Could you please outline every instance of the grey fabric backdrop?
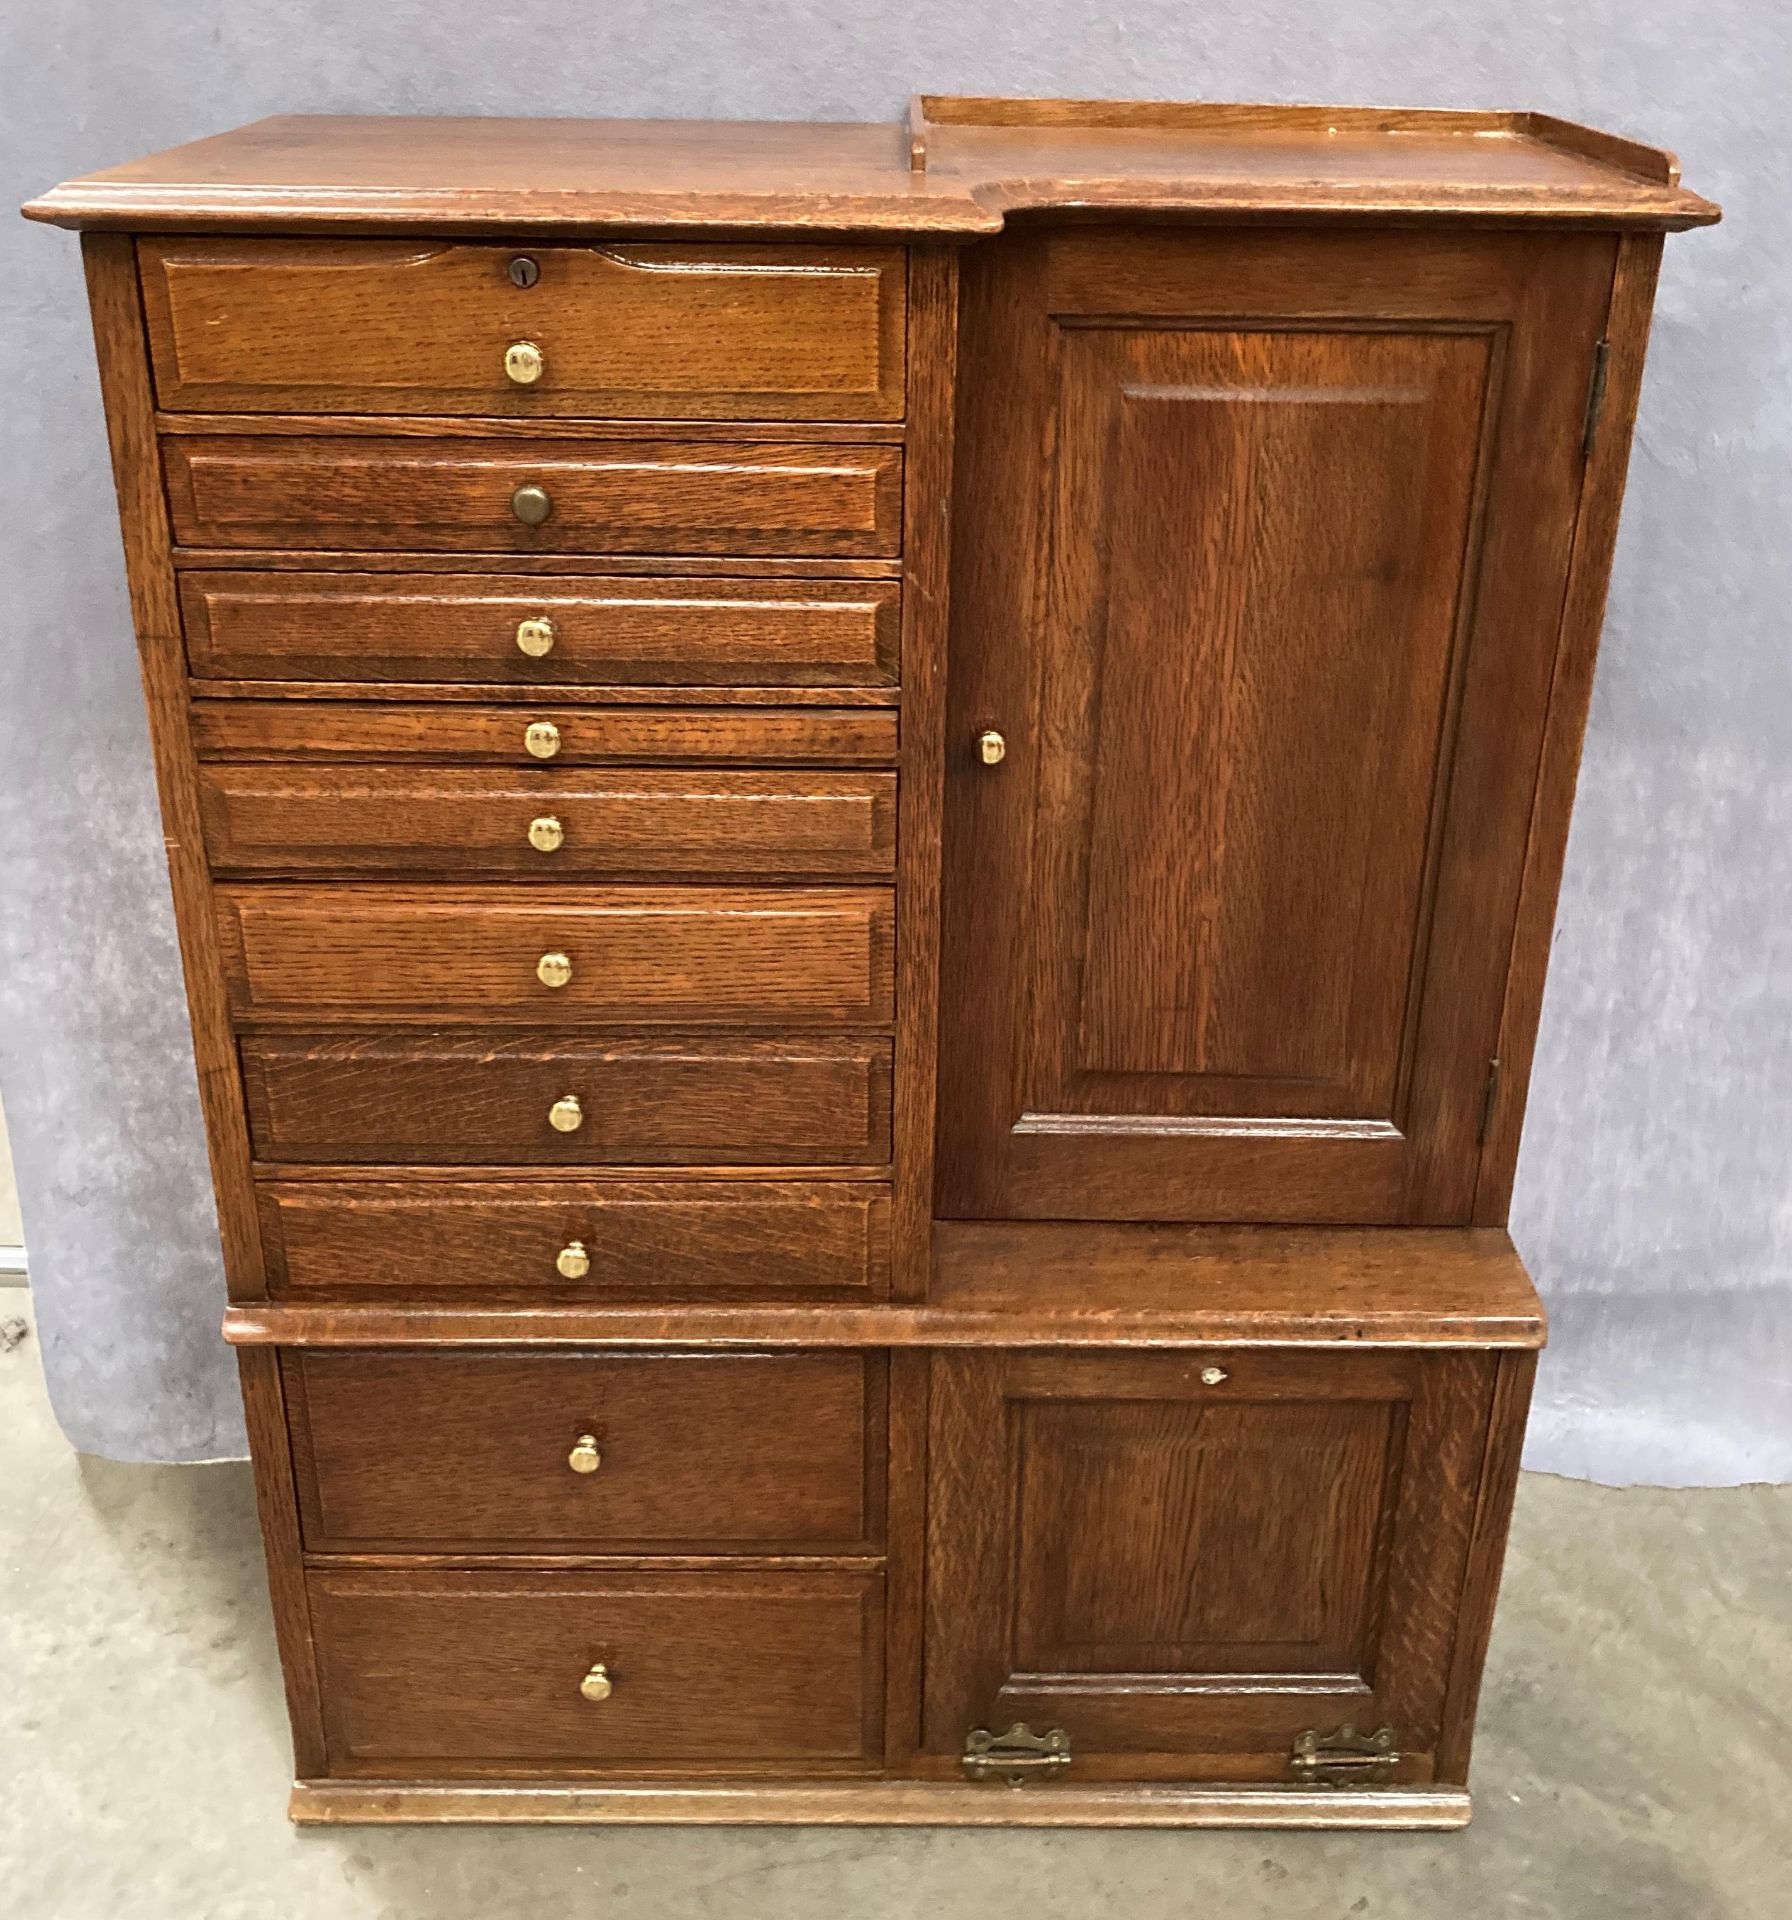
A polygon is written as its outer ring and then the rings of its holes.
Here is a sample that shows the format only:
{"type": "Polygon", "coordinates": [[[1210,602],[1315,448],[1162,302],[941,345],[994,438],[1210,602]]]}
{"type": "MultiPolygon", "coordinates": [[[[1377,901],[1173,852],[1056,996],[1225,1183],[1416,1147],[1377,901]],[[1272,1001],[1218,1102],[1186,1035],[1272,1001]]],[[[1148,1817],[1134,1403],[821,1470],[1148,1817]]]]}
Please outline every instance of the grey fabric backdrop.
{"type": "MultiPolygon", "coordinates": [[[[1670,242],[1520,1175],[1515,1231],[1555,1314],[1531,1449],[1532,1463],[1603,1478],[1709,1482],[1792,1476],[1792,679],[1788,505],[1792,498],[1792,177],[1781,135],[1792,57],[1788,11],[1768,0],[1450,0],[1419,10],[1407,0],[1138,0],[1109,11],[1053,0],[1006,8],[957,0],[832,7],[793,0],[591,5],[552,0],[306,0],[210,7],[199,0],[7,0],[0,36],[0,198],[15,202],[61,178],[277,111],[454,112],[883,119],[912,89],[1541,108],[1679,147],[1693,185],[1725,202],[1725,226],[1670,242]]],[[[0,552],[7,599],[0,701],[0,1058],[54,1404],[77,1446],[121,1458],[201,1459],[242,1450],[234,1376],[215,1334],[222,1286],[77,255],[72,238],[0,217],[5,364],[0,552]]]]}

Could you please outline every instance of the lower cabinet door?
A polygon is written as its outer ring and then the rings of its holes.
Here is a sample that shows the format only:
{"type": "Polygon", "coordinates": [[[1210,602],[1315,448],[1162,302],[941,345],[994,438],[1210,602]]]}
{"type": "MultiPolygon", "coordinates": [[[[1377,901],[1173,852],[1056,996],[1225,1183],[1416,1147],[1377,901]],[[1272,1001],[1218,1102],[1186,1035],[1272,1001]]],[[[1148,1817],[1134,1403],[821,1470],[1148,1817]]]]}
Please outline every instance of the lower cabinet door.
{"type": "Polygon", "coordinates": [[[1365,1755],[1347,1777],[1364,1786],[1432,1778],[1487,1443],[1496,1355],[1241,1349],[1171,1353],[982,1351],[934,1356],[931,1370],[924,1741],[930,1771],[957,1770],[972,1732],[1063,1731],[1072,1761],[1061,1777],[1297,1782],[1314,1776],[1293,1757],[1302,1735],[1392,1729],[1396,1761],[1365,1755]]]}

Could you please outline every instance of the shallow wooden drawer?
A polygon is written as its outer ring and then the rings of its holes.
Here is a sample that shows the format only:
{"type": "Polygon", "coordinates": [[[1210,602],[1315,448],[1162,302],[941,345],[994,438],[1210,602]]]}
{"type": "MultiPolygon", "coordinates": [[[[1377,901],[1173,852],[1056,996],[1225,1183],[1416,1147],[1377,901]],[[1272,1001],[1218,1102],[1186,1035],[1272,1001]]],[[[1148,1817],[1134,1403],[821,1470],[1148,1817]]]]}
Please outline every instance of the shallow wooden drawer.
{"type": "Polygon", "coordinates": [[[608,577],[541,579],[496,575],[260,572],[204,569],[183,573],[180,590],[189,664],[200,679],[360,682],[475,682],[532,687],[567,685],[886,685],[897,678],[901,588],[893,581],[690,580],[608,577]]]}
{"type": "Polygon", "coordinates": [[[589,707],[537,702],[515,707],[288,700],[200,699],[190,709],[195,746],[201,760],[305,761],[321,767],[354,760],[490,765],[535,769],[631,762],[774,765],[893,765],[898,747],[897,713],[885,708],[589,707]]]}
{"type": "Polygon", "coordinates": [[[414,769],[361,766],[324,769],[228,762],[201,768],[200,799],[208,855],[217,871],[495,872],[549,880],[571,873],[885,874],[895,866],[895,775],[887,773],[654,770],[503,775],[457,768],[414,769]]]}
{"type": "Polygon", "coordinates": [[[893,556],[899,551],[902,455],[898,447],[727,442],[328,438],[169,436],[162,441],[170,514],[177,540],[187,546],[234,549],[460,551],[555,553],[893,556]],[[521,489],[541,489],[551,508],[537,525],[519,518],[517,500],[521,489]]]}
{"type": "Polygon", "coordinates": [[[845,1552],[868,1549],[881,1534],[882,1362],[852,1351],[793,1354],[534,1354],[290,1351],[282,1360],[305,1546],[312,1551],[845,1552]]]}
{"type": "Polygon", "coordinates": [[[561,1034],[511,1036],[477,1031],[462,1034],[252,1035],[240,1042],[252,1142],[259,1159],[295,1163],[497,1165],[881,1165],[889,1160],[891,1042],[877,1037],[731,1039],[717,1034],[583,1040],[561,1034]]]}
{"type": "Polygon", "coordinates": [[[139,258],[158,397],[163,408],[207,411],[892,421],[903,413],[905,278],[903,250],[889,247],[663,244],[509,245],[400,241],[199,238],[140,241],[139,258]],[[542,357],[539,378],[519,385],[504,370],[507,347],[530,342],[542,357]]]}
{"type": "Polygon", "coordinates": [[[530,1771],[625,1771],[687,1765],[851,1769],[877,1760],[881,1744],[883,1582],[876,1571],[745,1572],[716,1569],[686,1572],[572,1573],[313,1571],[308,1580],[331,1770],[337,1774],[413,1772],[435,1777],[530,1771]],[[610,1692],[594,1702],[582,1688],[598,1665],[610,1692]]]}
{"type": "Polygon", "coordinates": [[[524,1183],[357,1183],[312,1181],[268,1182],[258,1192],[262,1243],[271,1292],[278,1297],[490,1294],[560,1300],[713,1297],[882,1298],[889,1289],[890,1200],[887,1188],[867,1183],[703,1180],[524,1183]]]}
{"type": "Polygon", "coordinates": [[[582,887],[575,889],[262,886],[218,890],[221,940],[233,1003],[240,1016],[328,1011],[336,1018],[463,1017],[485,1020],[839,1024],[885,1021],[892,1005],[892,895],[883,888],[582,887]],[[567,960],[571,977],[558,987],[543,982],[542,962],[550,954],[567,960]]]}

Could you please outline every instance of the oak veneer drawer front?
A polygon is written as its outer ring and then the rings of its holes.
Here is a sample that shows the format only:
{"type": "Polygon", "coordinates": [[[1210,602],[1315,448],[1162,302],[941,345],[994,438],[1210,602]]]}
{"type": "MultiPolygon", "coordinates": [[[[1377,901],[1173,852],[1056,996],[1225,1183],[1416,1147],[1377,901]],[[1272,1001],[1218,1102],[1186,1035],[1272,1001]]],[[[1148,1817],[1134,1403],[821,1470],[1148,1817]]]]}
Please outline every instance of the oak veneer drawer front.
{"type": "Polygon", "coordinates": [[[189,662],[196,677],[279,681],[474,682],[549,687],[562,684],[671,685],[884,685],[897,678],[901,591],[895,582],[752,581],[604,578],[580,580],[441,574],[276,573],[210,569],[183,573],[180,588],[189,662]]]}
{"type": "Polygon", "coordinates": [[[585,1355],[316,1350],[287,1353],[283,1360],[305,1545],[312,1551],[849,1552],[873,1546],[881,1529],[881,1363],[857,1352],[585,1355]]]}
{"type": "Polygon", "coordinates": [[[717,1034],[582,1040],[560,1033],[516,1036],[477,1031],[463,1034],[251,1035],[240,1044],[253,1149],[263,1161],[318,1164],[561,1165],[884,1165],[891,1154],[891,1042],[877,1037],[735,1039],[717,1034]]]}
{"type": "Polygon", "coordinates": [[[239,1015],[330,1013],[334,1018],[463,1017],[483,1020],[842,1024],[884,1021],[892,1005],[892,897],[883,888],[582,887],[578,889],[263,886],[220,889],[216,900],[232,1002],[239,1015]],[[566,962],[564,983],[549,964],[549,957],[566,962]]]}
{"type": "Polygon", "coordinates": [[[779,765],[894,765],[898,744],[897,715],[883,708],[576,707],[544,702],[517,707],[289,700],[199,699],[190,708],[194,744],[201,760],[240,758],[307,762],[320,768],[344,761],[462,763],[543,769],[630,762],[779,765]]]}
{"type": "Polygon", "coordinates": [[[549,880],[571,873],[888,874],[895,867],[895,774],[634,769],[612,773],[500,775],[468,769],[300,768],[238,763],[202,767],[199,798],[212,867],[221,871],[485,871],[549,880]]]}
{"type": "Polygon", "coordinates": [[[269,1182],[257,1194],[270,1289],[278,1297],[348,1297],[477,1293],[557,1299],[727,1297],[881,1298],[889,1291],[890,1201],[887,1189],[867,1183],[687,1180],[481,1184],[269,1182]]]}
{"type": "Polygon", "coordinates": [[[276,436],[166,436],[162,445],[171,519],[178,542],[200,548],[630,554],[634,553],[888,557],[899,551],[902,457],[898,447],[655,440],[595,442],[276,436]],[[545,511],[523,519],[531,493],[546,501],[545,511]]]}
{"type": "Polygon", "coordinates": [[[894,421],[903,413],[905,262],[900,248],[669,244],[535,245],[199,238],[140,242],[139,257],[158,397],[164,408],[205,411],[894,421]],[[521,384],[506,373],[506,349],[522,341],[539,350],[540,374],[521,384]]]}
{"type": "Polygon", "coordinates": [[[714,1569],[693,1572],[581,1573],[315,1571],[308,1582],[332,1772],[435,1776],[540,1769],[593,1771],[739,1763],[845,1769],[875,1761],[881,1746],[882,1581],[875,1571],[736,1572],[714,1569]],[[593,1701],[581,1689],[596,1666],[608,1695],[593,1701]]]}

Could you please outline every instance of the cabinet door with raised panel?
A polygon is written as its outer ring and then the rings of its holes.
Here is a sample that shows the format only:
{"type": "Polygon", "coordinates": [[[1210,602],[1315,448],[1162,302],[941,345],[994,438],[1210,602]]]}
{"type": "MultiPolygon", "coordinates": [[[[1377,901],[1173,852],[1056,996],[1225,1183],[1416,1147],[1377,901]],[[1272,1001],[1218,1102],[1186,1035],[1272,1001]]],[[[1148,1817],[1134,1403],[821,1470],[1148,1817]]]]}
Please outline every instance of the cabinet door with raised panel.
{"type": "Polygon", "coordinates": [[[938,1210],[949,1217],[1444,1222],[1467,1219],[1580,489],[1588,390],[1613,276],[1609,236],[1276,229],[1246,233],[1089,230],[992,242],[966,263],[949,683],[938,1210]]]}
{"type": "Polygon", "coordinates": [[[1068,1778],[1132,1777],[1247,1782],[1298,1779],[1291,1757],[1302,1733],[1391,1729],[1400,1759],[1370,1783],[1428,1781],[1439,1748],[1498,1360],[1493,1354],[1225,1349],[1198,1353],[983,1351],[935,1355],[931,1367],[924,1738],[930,1768],[955,1768],[973,1731],[1062,1730],[1072,1755],[1068,1778]]]}

